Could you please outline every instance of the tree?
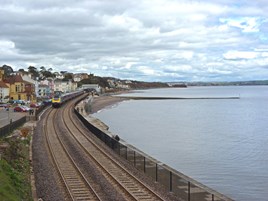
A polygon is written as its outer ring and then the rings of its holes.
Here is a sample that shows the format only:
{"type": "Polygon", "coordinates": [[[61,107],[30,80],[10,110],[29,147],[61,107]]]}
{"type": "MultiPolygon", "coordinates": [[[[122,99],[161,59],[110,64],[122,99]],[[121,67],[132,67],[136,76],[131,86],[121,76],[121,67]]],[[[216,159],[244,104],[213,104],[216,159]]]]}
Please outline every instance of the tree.
{"type": "Polygon", "coordinates": [[[28,68],[28,72],[32,74],[34,78],[35,76],[35,78],[39,77],[39,72],[36,67],[32,66],[29,66],[28,68]]]}
{"type": "Polygon", "coordinates": [[[46,70],[46,68],[42,66],[41,68],[40,66],[41,72],[47,71],[46,70]]]}
{"type": "Polygon", "coordinates": [[[60,76],[59,72],[54,72],[53,75],[54,78],[58,76],[59,74],[60,76]]]}
{"type": "Polygon", "coordinates": [[[67,81],[68,80],[73,79],[73,74],[71,73],[65,73],[64,76],[63,81],[67,81]]]}
{"type": "Polygon", "coordinates": [[[81,86],[83,84],[96,84],[101,85],[99,86],[106,88],[104,87],[109,87],[109,85],[106,79],[105,79],[101,77],[92,75],[92,76],[89,77],[89,78],[81,80],[78,84],[78,86],[81,86]]]}
{"type": "Polygon", "coordinates": [[[4,71],[4,75],[7,77],[8,77],[14,72],[11,66],[5,65],[2,66],[2,67],[4,71]]]}
{"type": "Polygon", "coordinates": [[[51,68],[47,69],[43,66],[40,67],[41,70],[40,71],[42,75],[42,79],[44,79],[50,77],[54,77],[54,74],[52,72],[53,69],[51,68]]]}

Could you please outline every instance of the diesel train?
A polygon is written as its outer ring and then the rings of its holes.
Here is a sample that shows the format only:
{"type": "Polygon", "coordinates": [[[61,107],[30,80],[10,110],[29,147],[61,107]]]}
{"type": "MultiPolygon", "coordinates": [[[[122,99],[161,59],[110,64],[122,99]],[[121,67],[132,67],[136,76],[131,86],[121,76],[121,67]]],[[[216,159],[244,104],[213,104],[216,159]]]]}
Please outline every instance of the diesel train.
{"type": "Polygon", "coordinates": [[[63,93],[59,91],[55,91],[54,93],[54,97],[52,99],[52,107],[57,108],[61,106],[63,104],[71,99],[76,97],[84,93],[83,89],[82,91],[78,91],[67,93],[63,93]]]}

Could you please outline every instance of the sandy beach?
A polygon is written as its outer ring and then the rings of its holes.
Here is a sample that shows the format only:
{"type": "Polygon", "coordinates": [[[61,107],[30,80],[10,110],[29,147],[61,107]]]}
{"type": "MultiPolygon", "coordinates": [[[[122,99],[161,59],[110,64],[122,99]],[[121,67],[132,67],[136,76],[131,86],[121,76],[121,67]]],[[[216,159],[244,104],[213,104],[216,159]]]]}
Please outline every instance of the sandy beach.
{"type": "Polygon", "coordinates": [[[91,114],[95,113],[102,109],[106,107],[111,106],[122,101],[127,100],[129,99],[127,98],[118,97],[114,96],[108,95],[106,96],[95,96],[93,99],[91,110],[91,114]]]}

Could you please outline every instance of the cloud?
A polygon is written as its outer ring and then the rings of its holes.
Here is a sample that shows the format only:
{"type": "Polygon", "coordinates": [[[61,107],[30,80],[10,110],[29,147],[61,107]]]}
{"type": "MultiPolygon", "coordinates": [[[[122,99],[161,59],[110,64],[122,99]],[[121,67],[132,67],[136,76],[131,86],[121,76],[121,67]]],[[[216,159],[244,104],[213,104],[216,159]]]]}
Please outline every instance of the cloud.
{"type": "Polygon", "coordinates": [[[231,27],[236,27],[241,29],[243,33],[244,32],[258,32],[260,31],[259,28],[262,23],[263,22],[259,19],[254,17],[240,17],[238,18],[232,18],[220,19],[220,23],[221,22],[225,24],[226,24],[231,27]]]}
{"type": "Polygon", "coordinates": [[[238,2],[231,0],[208,0],[204,1],[168,0],[139,0],[131,2],[122,0],[113,1],[105,0],[63,0],[56,1],[48,0],[33,1],[2,0],[0,10],[0,63],[12,65],[15,69],[26,68],[30,65],[52,67],[54,71],[67,70],[74,73],[83,72],[93,73],[102,76],[112,76],[124,79],[128,78],[140,80],[160,81],[201,80],[237,80],[242,78],[261,79],[267,79],[266,74],[268,41],[267,32],[268,6],[264,0],[253,2],[238,2]]]}
{"type": "Polygon", "coordinates": [[[234,60],[237,59],[253,59],[257,58],[258,54],[259,53],[254,52],[244,51],[229,51],[222,56],[226,59],[234,60]]]}

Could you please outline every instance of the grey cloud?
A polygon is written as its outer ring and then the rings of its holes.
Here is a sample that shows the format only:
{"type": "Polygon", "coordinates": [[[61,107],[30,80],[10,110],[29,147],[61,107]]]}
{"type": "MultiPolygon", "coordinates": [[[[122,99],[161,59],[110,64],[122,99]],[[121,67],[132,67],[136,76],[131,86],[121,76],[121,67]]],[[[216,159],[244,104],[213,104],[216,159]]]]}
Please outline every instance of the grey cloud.
{"type": "Polygon", "coordinates": [[[198,2],[193,1],[192,4],[187,5],[188,1],[179,1],[159,0],[155,2],[139,1],[128,2],[124,0],[111,1],[107,0],[93,0],[89,1],[83,0],[62,0],[58,1],[46,0],[34,1],[2,0],[0,11],[0,41],[10,41],[15,44],[15,48],[7,49],[0,48],[0,61],[3,65],[7,62],[14,64],[16,68],[32,63],[38,66],[52,66],[59,71],[67,68],[76,72],[87,69],[92,73],[123,78],[172,81],[191,80],[198,78],[212,80],[239,79],[246,72],[255,77],[263,77],[257,73],[248,70],[253,64],[258,65],[258,58],[244,63],[242,68],[231,63],[240,61],[227,60],[222,56],[230,50],[241,51],[251,51],[266,46],[268,41],[265,37],[267,31],[266,26],[267,22],[266,15],[267,11],[265,1],[239,3],[229,0],[225,1],[221,0],[198,2]],[[245,17],[245,15],[262,19],[263,23],[260,27],[260,33],[250,34],[243,33],[238,29],[221,22],[220,19],[245,17]],[[214,72],[209,72],[206,63],[220,62],[224,67],[217,67],[214,72]],[[178,67],[188,65],[193,67],[187,71],[172,70],[165,67],[170,66],[178,67]],[[153,74],[146,74],[139,70],[139,66],[146,66],[151,69],[153,74]],[[171,11],[161,8],[160,3],[170,5],[177,3],[171,11]],[[183,51],[193,51],[193,57],[184,58],[183,51]],[[180,10],[183,5],[186,10],[180,10]]]}

